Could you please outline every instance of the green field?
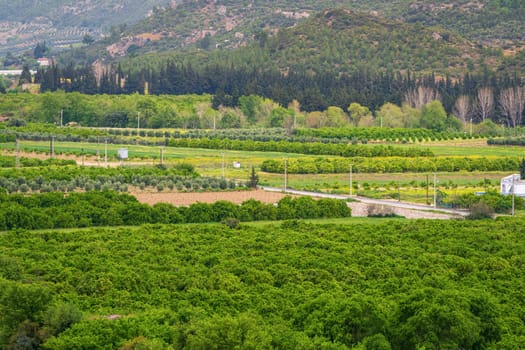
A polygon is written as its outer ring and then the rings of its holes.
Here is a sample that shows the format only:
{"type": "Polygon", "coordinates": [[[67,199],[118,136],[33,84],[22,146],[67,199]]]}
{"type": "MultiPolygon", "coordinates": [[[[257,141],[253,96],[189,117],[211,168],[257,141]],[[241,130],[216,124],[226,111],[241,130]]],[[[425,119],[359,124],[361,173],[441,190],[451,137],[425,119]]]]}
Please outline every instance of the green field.
{"type": "MultiPolygon", "coordinates": [[[[471,140],[454,140],[413,144],[395,144],[394,147],[410,148],[417,147],[428,148],[437,156],[474,156],[497,157],[525,157],[525,148],[518,146],[488,146],[485,139],[475,139],[471,140]]],[[[97,150],[103,154],[104,149],[104,145],[101,138],[101,143],[55,142],[55,148],[56,152],[63,152],[80,153],[83,149],[86,154],[95,155],[97,150]]],[[[159,147],[134,145],[116,145],[108,144],[108,151],[111,156],[114,156],[119,148],[128,148],[132,157],[138,157],[159,158],[159,147]]],[[[178,148],[164,147],[166,156],[175,159],[182,157],[196,155],[203,157],[207,156],[214,157],[219,157],[223,150],[203,149],[184,149],[178,148]]],[[[255,158],[258,160],[272,158],[296,158],[304,155],[292,153],[272,152],[251,152],[226,150],[228,154],[231,154],[241,160],[255,158]]],[[[49,152],[50,147],[49,142],[39,141],[29,141],[25,140],[21,142],[21,149],[38,151],[43,152],[49,152]]],[[[2,144],[1,148],[14,148],[14,144],[2,144]]],[[[376,144],[369,144],[364,146],[372,147],[376,144]]]]}
{"type": "MultiPolygon", "coordinates": [[[[437,142],[420,143],[421,147],[428,148],[437,156],[483,156],[490,157],[495,156],[516,157],[525,157],[525,147],[515,146],[488,146],[485,139],[473,139],[471,140],[453,140],[437,142]]],[[[404,145],[395,145],[401,147],[414,147],[414,144],[406,144],[404,145]]]]}
{"type": "Polygon", "coordinates": [[[214,349],[416,349],[519,349],[525,341],[525,325],[523,321],[525,280],[523,269],[525,260],[524,219],[505,219],[482,221],[409,221],[397,219],[347,219],[312,223],[297,222],[245,224],[233,230],[219,224],[183,225],[41,231],[16,231],[0,234],[0,348],[22,341],[45,342],[45,349],[214,349]]]}

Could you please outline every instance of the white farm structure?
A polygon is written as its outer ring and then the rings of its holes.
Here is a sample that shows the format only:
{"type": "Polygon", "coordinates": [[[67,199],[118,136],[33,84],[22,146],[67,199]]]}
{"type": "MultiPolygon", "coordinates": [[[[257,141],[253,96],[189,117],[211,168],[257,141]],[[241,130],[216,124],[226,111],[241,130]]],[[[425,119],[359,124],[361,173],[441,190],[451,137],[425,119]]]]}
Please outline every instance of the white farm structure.
{"type": "Polygon", "coordinates": [[[501,194],[506,195],[511,195],[513,194],[521,197],[525,197],[525,181],[521,180],[520,174],[513,174],[508,176],[501,179],[501,194]]]}

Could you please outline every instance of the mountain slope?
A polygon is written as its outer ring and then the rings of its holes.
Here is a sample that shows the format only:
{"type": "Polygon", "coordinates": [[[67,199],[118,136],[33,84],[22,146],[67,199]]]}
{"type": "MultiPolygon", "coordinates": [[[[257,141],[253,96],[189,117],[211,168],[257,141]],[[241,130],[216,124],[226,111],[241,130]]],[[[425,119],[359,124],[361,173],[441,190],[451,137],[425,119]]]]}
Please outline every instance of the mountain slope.
{"type": "MultiPolygon", "coordinates": [[[[37,43],[44,41],[57,53],[56,47],[66,47],[79,43],[87,33],[98,39],[104,34],[104,40],[86,49],[68,53],[70,63],[79,64],[93,61],[102,57],[109,59],[152,52],[198,48],[206,50],[236,48],[248,45],[255,40],[271,37],[283,28],[291,27],[325,9],[338,7],[361,11],[372,16],[387,18],[423,27],[434,26],[446,29],[433,29],[438,33],[448,33],[448,37],[455,37],[454,33],[458,33],[475,44],[490,47],[485,56],[494,54],[491,50],[500,49],[512,59],[525,45],[525,2],[520,0],[398,0],[394,1],[374,0],[321,0],[317,1],[305,0],[294,1],[284,0],[142,0],[21,0],[17,1],[0,0],[0,56],[9,51],[17,53],[34,48],[37,43]],[[119,26],[123,23],[132,23],[143,18],[135,25],[119,26]]],[[[421,60],[421,68],[463,63],[446,62],[441,64],[430,59],[421,60]]],[[[470,68],[483,63],[476,61],[477,54],[463,57],[470,68]]],[[[402,53],[390,58],[394,61],[404,58],[402,53]]]]}
{"type": "MultiPolygon", "coordinates": [[[[469,70],[479,70],[486,67],[497,66],[501,60],[501,54],[487,49],[483,49],[454,33],[438,28],[425,28],[420,25],[408,24],[345,9],[324,10],[291,28],[283,29],[271,36],[261,35],[254,44],[233,50],[218,50],[207,53],[203,51],[184,54],[179,51],[164,56],[190,62],[194,65],[215,63],[222,65],[275,68],[285,73],[290,70],[317,73],[328,72],[347,73],[365,69],[372,71],[409,71],[423,73],[436,72],[442,74],[460,75],[469,70]]],[[[159,59],[159,54],[152,54],[134,59],[125,65],[141,66],[140,62],[151,64],[159,59]]]]}
{"type": "Polygon", "coordinates": [[[85,34],[89,34],[96,37],[109,31],[110,26],[117,26],[123,23],[132,23],[144,18],[151,10],[155,6],[167,4],[167,0],[60,0],[0,0],[0,54],[4,55],[7,51],[15,53],[34,48],[37,43],[45,41],[52,47],[64,46],[80,42],[85,34]]]}
{"type": "Polygon", "coordinates": [[[200,47],[210,49],[215,47],[232,48],[244,45],[252,40],[255,34],[263,30],[270,32],[286,27],[292,26],[303,19],[327,8],[341,7],[368,13],[373,15],[425,26],[438,26],[459,34],[477,43],[495,47],[509,48],[522,46],[525,42],[525,2],[512,0],[451,1],[447,0],[413,0],[381,1],[377,0],[309,1],[275,1],[253,0],[249,1],[229,0],[215,1],[197,0],[195,1],[180,1],[175,5],[159,11],[121,33],[123,50],[112,50],[112,55],[125,55],[131,38],[143,36],[154,33],[163,33],[163,35],[147,42],[138,40],[139,46],[147,46],[143,51],[174,49],[178,49],[195,44],[200,47]]]}

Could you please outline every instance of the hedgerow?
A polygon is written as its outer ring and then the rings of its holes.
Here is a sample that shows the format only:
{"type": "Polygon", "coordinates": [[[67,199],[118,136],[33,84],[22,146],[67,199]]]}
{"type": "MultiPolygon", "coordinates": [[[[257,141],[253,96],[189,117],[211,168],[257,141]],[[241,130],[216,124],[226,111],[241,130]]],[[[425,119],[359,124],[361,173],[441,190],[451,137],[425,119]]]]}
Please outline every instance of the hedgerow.
{"type": "Polygon", "coordinates": [[[110,191],[92,191],[90,192],[65,194],[61,192],[42,193],[29,196],[18,194],[9,195],[0,192],[0,230],[10,230],[18,228],[31,229],[87,227],[94,226],[136,225],[151,223],[196,223],[219,222],[227,218],[233,218],[242,221],[271,220],[280,220],[306,218],[348,217],[352,213],[344,201],[329,199],[314,200],[310,197],[301,197],[297,198],[285,197],[278,202],[276,206],[253,200],[249,200],[239,205],[224,201],[219,201],[212,204],[202,203],[195,203],[187,207],[177,207],[164,203],[159,203],[152,206],[139,203],[135,197],[110,191]]]}
{"type": "Polygon", "coordinates": [[[273,141],[266,142],[254,141],[244,141],[224,139],[213,139],[204,138],[200,139],[172,139],[167,142],[168,146],[175,147],[201,148],[251,151],[295,153],[313,155],[330,155],[346,157],[385,157],[389,156],[410,157],[430,157],[434,155],[429,149],[396,147],[389,145],[375,145],[371,146],[359,145],[337,144],[327,144],[315,142],[307,143],[281,141],[277,142],[273,141]]]}
{"type": "MultiPolygon", "coordinates": [[[[355,172],[370,173],[424,172],[486,171],[516,171],[519,167],[521,160],[516,157],[498,157],[494,158],[480,157],[418,157],[414,158],[394,157],[379,157],[373,158],[355,157],[348,159],[322,158],[300,158],[287,160],[287,173],[292,174],[342,173],[347,173],[351,163],[355,172]]],[[[269,159],[264,161],[261,166],[261,170],[272,173],[284,173],[284,160],[269,159]]]]}

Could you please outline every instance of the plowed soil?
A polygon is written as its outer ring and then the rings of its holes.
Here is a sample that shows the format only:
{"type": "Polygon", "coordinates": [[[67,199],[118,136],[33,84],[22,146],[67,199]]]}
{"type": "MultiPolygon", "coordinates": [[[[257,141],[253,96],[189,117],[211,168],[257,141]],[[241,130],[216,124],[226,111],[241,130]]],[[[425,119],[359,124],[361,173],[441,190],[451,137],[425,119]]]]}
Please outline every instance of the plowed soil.
{"type": "Polygon", "coordinates": [[[208,203],[213,203],[220,200],[224,200],[239,204],[249,199],[254,199],[266,203],[277,203],[285,194],[273,192],[267,192],[262,190],[248,191],[209,192],[193,192],[189,193],[179,192],[165,192],[155,193],[140,191],[135,191],[131,190],[130,194],[134,195],[141,203],[145,203],[151,205],[162,202],[163,203],[168,203],[177,206],[187,206],[197,202],[208,203]]]}

